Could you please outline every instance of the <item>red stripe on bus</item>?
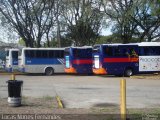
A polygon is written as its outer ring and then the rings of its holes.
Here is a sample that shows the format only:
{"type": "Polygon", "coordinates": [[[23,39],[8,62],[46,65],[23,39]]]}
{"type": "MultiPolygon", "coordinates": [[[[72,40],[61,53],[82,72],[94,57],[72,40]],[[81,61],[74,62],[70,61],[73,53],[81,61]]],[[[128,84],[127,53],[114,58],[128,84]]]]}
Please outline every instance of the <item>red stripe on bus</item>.
{"type": "Polygon", "coordinates": [[[117,62],[138,62],[138,58],[104,58],[104,62],[110,62],[108,63],[117,62]]]}
{"type": "Polygon", "coordinates": [[[73,64],[92,64],[92,60],[73,60],[73,64]]]}

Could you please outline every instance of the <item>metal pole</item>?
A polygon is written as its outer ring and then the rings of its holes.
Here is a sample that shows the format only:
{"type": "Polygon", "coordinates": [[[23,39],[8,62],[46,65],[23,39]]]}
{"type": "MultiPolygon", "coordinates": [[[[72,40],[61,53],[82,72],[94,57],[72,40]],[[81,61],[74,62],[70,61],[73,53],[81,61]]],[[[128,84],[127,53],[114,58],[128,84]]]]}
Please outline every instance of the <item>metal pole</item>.
{"type": "Polygon", "coordinates": [[[12,74],[11,76],[11,80],[15,80],[15,74],[12,74]]]}
{"type": "Polygon", "coordinates": [[[121,96],[120,103],[121,101],[120,106],[121,120],[126,120],[126,80],[124,79],[123,78],[120,82],[120,98],[121,96]]]}

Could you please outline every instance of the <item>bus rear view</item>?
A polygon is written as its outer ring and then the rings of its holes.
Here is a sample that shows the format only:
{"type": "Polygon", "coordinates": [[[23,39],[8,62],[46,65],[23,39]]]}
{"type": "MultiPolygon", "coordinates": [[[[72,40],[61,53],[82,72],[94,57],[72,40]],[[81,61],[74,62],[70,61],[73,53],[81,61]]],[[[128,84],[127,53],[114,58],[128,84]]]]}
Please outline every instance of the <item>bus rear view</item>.
{"type": "Polygon", "coordinates": [[[8,49],[7,52],[5,65],[5,69],[6,71],[11,72],[18,70],[18,54],[19,50],[17,49],[8,49]]]}
{"type": "Polygon", "coordinates": [[[70,48],[66,48],[65,51],[65,72],[68,73],[72,73],[87,74],[91,74],[92,72],[92,47],[68,47],[70,48]]]}

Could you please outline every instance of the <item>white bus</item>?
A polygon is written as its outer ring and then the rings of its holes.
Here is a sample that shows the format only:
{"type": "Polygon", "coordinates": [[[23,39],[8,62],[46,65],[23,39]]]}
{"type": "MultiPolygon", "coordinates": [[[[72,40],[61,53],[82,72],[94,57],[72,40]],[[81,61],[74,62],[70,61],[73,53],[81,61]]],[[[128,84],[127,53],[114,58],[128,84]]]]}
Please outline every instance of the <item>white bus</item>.
{"type": "Polygon", "coordinates": [[[19,69],[21,72],[30,73],[45,73],[47,75],[52,75],[54,73],[63,73],[64,71],[64,48],[23,48],[20,55],[18,61],[19,59],[18,65],[19,63],[19,69]]]}
{"type": "Polygon", "coordinates": [[[18,70],[18,55],[19,49],[9,49],[5,51],[7,52],[5,64],[5,70],[9,72],[14,72],[12,71],[18,70]]]}

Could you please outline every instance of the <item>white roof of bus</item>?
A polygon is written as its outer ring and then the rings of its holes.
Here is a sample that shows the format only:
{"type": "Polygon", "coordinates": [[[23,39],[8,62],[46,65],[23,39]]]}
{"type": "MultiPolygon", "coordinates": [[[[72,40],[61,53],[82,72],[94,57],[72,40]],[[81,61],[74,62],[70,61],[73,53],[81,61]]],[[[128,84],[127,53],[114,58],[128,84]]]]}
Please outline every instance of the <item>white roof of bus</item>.
{"type": "Polygon", "coordinates": [[[69,48],[76,48],[81,49],[88,48],[92,48],[92,46],[86,46],[78,47],[74,47],[70,46],[72,47],[66,47],[69,48]]]}
{"type": "Polygon", "coordinates": [[[137,44],[140,46],[160,46],[160,42],[142,42],[137,44]]]}
{"type": "Polygon", "coordinates": [[[6,51],[19,51],[19,49],[13,48],[9,49],[4,50],[6,51]]]}
{"type": "Polygon", "coordinates": [[[104,45],[116,45],[114,46],[118,45],[116,46],[121,45],[132,45],[145,46],[160,46],[160,42],[143,42],[139,43],[130,43],[124,44],[120,43],[108,44],[101,44],[104,45]]]}
{"type": "Polygon", "coordinates": [[[24,48],[21,50],[64,50],[64,48],[24,48]]]}

